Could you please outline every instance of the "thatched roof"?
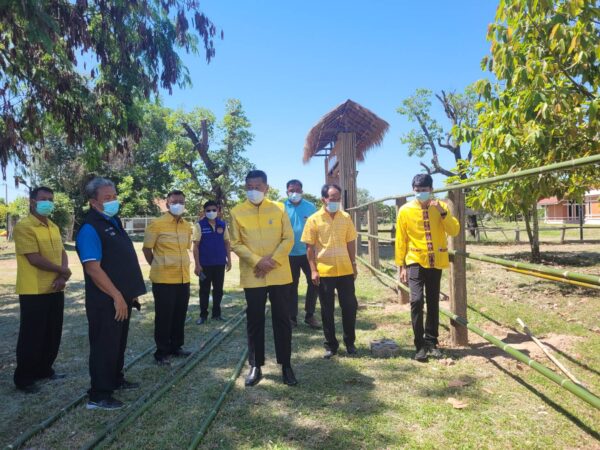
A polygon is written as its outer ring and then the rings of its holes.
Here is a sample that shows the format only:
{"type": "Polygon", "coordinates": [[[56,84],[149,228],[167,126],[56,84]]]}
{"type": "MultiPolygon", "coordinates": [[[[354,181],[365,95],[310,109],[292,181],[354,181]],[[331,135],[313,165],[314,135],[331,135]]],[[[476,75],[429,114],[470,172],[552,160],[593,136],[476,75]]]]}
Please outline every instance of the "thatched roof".
{"type": "Polygon", "coordinates": [[[350,100],[348,100],[325,115],[310,131],[305,141],[303,161],[307,163],[314,155],[336,141],[339,132],[356,132],[356,161],[363,161],[366,151],[375,146],[381,145],[383,138],[389,127],[388,123],[366,108],[350,100]]]}

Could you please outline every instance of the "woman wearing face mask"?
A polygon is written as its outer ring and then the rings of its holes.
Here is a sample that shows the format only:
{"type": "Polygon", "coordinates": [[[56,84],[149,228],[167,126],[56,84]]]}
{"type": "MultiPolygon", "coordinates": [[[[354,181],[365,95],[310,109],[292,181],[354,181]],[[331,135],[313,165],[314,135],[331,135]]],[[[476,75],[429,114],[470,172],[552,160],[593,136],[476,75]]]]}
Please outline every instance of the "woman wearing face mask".
{"type": "Polygon", "coordinates": [[[432,176],[426,174],[419,174],[414,177],[412,184],[416,199],[406,204],[399,210],[396,228],[395,255],[396,265],[400,267],[400,281],[410,287],[411,317],[416,350],[415,359],[422,362],[427,361],[429,355],[440,358],[441,353],[438,348],[439,308],[439,297],[442,269],[448,267],[449,263],[447,243],[447,236],[457,236],[460,228],[458,220],[450,213],[446,204],[433,198],[432,176]],[[424,296],[427,303],[427,318],[423,328],[423,316],[424,296]]]}
{"type": "Polygon", "coordinates": [[[229,232],[226,222],[218,218],[218,204],[212,200],[207,202],[203,206],[205,217],[195,224],[192,237],[195,266],[194,272],[200,279],[200,316],[195,324],[201,325],[205,323],[208,317],[208,307],[211,288],[213,301],[212,312],[212,319],[222,321],[223,319],[220,306],[223,295],[223,288],[225,272],[231,270],[231,256],[229,232]]]}

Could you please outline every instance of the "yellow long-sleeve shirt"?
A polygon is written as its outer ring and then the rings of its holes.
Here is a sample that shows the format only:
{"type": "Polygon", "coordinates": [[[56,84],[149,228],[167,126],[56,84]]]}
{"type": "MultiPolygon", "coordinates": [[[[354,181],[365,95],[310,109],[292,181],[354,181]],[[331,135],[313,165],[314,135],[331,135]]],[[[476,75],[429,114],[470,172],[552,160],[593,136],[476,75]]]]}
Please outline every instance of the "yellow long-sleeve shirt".
{"type": "Polygon", "coordinates": [[[294,244],[294,236],[290,221],[283,204],[265,199],[260,205],[256,206],[247,200],[233,208],[231,212],[232,219],[230,225],[231,247],[233,252],[237,254],[240,260],[240,285],[244,288],[264,287],[274,285],[282,285],[291,283],[292,279],[288,255],[294,244]],[[261,278],[255,277],[254,268],[261,258],[269,255],[278,263],[276,267],[261,278]]]}
{"type": "Polygon", "coordinates": [[[449,264],[447,241],[447,236],[456,236],[460,230],[460,225],[457,219],[450,213],[447,205],[443,201],[438,203],[448,214],[443,218],[436,207],[423,208],[419,201],[414,200],[401,207],[398,214],[396,226],[395,259],[396,265],[401,266],[417,263],[423,267],[440,269],[447,268],[449,264]]]}

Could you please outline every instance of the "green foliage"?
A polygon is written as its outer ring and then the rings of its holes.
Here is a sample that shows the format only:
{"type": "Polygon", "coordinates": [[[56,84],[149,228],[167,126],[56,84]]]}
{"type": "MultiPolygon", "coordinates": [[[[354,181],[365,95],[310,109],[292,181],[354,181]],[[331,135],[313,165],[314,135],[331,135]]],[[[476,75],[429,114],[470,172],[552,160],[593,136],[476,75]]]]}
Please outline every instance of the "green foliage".
{"type": "Polygon", "coordinates": [[[59,228],[63,236],[66,236],[66,232],[71,224],[71,222],[74,212],[74,207],[73,202],[68,195],[62,192],[54,192],[54,202],[55,208],[50,218],[59,228]]]}
{"type": "Polygon", "coordinates": [[[10,157],[26,164],[30,156],[29,149],[42,143],[47,125],[51,123],[64,133],[68,144],[80,146],[85,150],[86,161],[93,166],[99,164],[105,151],[116,148],[120,150],[129,146],[129,138],[140,140],[142,112],[136,100],[149,98],[163,89],[170,91],[174,85],[182,86],[190,84],[190,77],[176,50],[197,54],[203,46],[207,62],[215,55],[213,39],[217,32],[216,28],[200,10],[198,0],[173,0],[160,2],[153,0],[123,1],[103,0],[71,1],[37,0],[5,0],[0,4],[0,86],[0,165],[5,168],[10,157]]]}
{"type": "MultiPolygon", "coordinates": [[[[481,80],[475,85],[483,101],[478,105],[479,117],[476,127],[463,126],[462,135],[472,137],[473,165],[463,165],[464,172],[475,178],[486,178],[516,170],[526,169],[598,153],[599,120],[596,113],[598,105],[598,86],[600,82],[599,54],[600,38],[598,31],[600,12],[594,1],[580,0],[569,1],[557,0],[552,1],[500,0],[495,21],[489,28],[488,37],[492,41],[491,56],[483,60],[482,67],[491,70],[499,81],[494,84],[487,80],[481,80]]],[[[551,196],[579,199],[587,188],[597,183],[597,174],[594,166],[567,172],[541,175],[476,189],[471,192],[468,199],[471,206],[507,216],[519,213],[535,221],[535,205],[539,198],[551,196]]],[[[529,232],[533,258],[540,252],[536,234],[529,232]]]]}
{"type": "Polygon", "coordinates": [[[317,209],[320,209],[323,205],[322,199],[321,198],[309,193],[305,192],[303,194],[303,198],[312,203],[316,206],[317,209]]]}
{"type": "MultiPolygon", "coordinates": [[[[439,150],[443,148],[451,152],[457,165],[462,159],[461,144],[466,141],[463,136],[454,131],[464,126],[471,128],[476,121],[475,105],[478,99],[473,86],[468,86],[463,93],[447,93],[443,91],[435,96],[444,110],[449,127],[445,130],[442,124],[431,114],[433,92],[427,89],[417,89],[413,95],[403,100],[402,105],[397,109],[398,113],[406,117],[411,122],[416,122],[418,127],[410,130],[401,137],[401,142],[408,146],[408,155],[423,158],[431,152],[430,165],[421,163],[427,172],[432,174],[439,173],[448,176],[454,176],[456,173],[442,167],[439,158],[439,150]]],[[[471,156],[469,152],[465,159],[469,160],[471,156]]]]}
{"type": "Polygon", "coordinates": [[[30,202],[28,198],[24,197],[18,197],[13,201],[9,203],[8,208],[8,212],[11,217],[16,218],[22,218],[27,216],[30,212],[30,202]]]}
{"type": "Polygon", "coordinates": [[[167,119],[167,125],[171,138],[160,156],[160,161],[168,165],[175,180],[175,184],[189,196],[189,202],[199,204],[203,201],[211,199],[228,207],[234,198],[244,198],[243,189],[245,174],[254,167],[243,154],[254,138],[250,130],[250,123],[239,100],[232,99],[227,101],[225,114],[221,122],[217,123],[216,118],[212,112],[204,108],[197,108],[187,114],[181,110],[170,113],[167,119]]]}

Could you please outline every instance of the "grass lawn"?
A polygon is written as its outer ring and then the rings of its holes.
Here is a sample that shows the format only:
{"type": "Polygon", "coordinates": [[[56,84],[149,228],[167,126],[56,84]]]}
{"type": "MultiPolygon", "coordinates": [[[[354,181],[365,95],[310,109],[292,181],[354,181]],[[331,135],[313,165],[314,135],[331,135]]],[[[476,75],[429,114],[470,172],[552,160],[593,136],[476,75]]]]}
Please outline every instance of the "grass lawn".
{"type": "MultiPolygon", "coordinates": [[[[408,307],[399,304],[395,294],[362,267],[357,283],[359,303],[357,330],[358,356],[348,358],[342,345],[339,355],[331,360],[322,360],[322,332],[310,329],[302,323],[294,329],[292,362],[300,385],[288,388],[281,383],[280,367],[275,364],[270,322],[267,318],[267,363],[261,384],[246,389],[240,376],[202,443],[201,448],[336,449],[363,448],[600,448],[600,412],[532,370],[470,333],[471,346],[451,349],[448,339],[448,320],[442,317],[441,340],[447,358],[423,364],[413,361],[412,335],[408,307]],[[384,337],[396,340],[402,349],[398,357],[386,359],[373,358],[369,350],[370,341],[384,337]],[[452,397],[466,406],[457,410],[447,401],[452,397]]],[[[551,346],[557,355],[595,394],[600,394],[600,315],[598,292],[526,277],[488,264],[472,262],[468,267],[469,320],[549,366],[539,350],[517,330],[516,317],[522,317],[536,335],[551,346]]],[[[63,342],[55,368],[70,375],[65,380],[44,384],[40,393],[32,397],[16,391],[11,383],[18,327],[18,302],[14,292],[16,266],[14,258],[0,259],[0,374],[0,396],[3,406],[0,415],[0,444],[7,444],[87,389],[89,381],[87,370],[88,345],[81,268],[70,248],[74,279],[67,293],[63,342]]],[[[191,442],[201,422],[219,396],[245,346],[244,321],[240,327],[109,447],[113,448],[144,449],[184,448],[191,442]]],[[[78,448],[87,442],[116,413],[89,411],[80,406],[26,444],[28,448],[78,448]]],[[[600,246],[574,243],[541,247],[548,262],[582,272],[598,273],[600,269],[600,246]]],[[[133,314],[127,358],[131,359],[152,344],[154,311],[151,295],[144,296],[142,314],[133,314]]],[[[118,395],[129,404],[165,377],[169,369],[155,366],[150,354],[129,370],[128,378],[142,383],[142,389],[118,395]]],[[[187,346],[194,349],[218,325],[211,323],[201,328],[196,325],[198,287],[194,285],[186,330],[187,346]]],[[[229,318],[243,307],[243,294],[237,286],[239,273],[236,265],[226,277],[225,314],[229,318]]],[[[522,258],[528,246],[489,245],[471,245],[469,251],[522,258]]],[[[338,315],[339,337],[341,341],[341,321],[338,315]]],[[[448,291],[445,279],[441,290],[448,291]]]]}

